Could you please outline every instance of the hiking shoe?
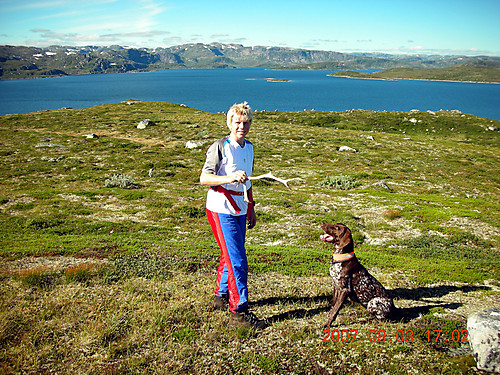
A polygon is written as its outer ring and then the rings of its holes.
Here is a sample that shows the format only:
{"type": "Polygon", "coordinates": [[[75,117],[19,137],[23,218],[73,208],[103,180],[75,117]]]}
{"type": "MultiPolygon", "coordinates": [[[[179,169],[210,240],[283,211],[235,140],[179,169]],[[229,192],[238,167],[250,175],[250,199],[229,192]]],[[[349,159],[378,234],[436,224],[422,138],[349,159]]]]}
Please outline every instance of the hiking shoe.
{"type": "Polygon", "coordinates": [[[229,307],[229,299],[228,295],[224,295],[220,297],[219,296],[215,296],[213,302],[213,309],[218,310],[226,311],[229,307]]]}
{"type": "Polygon", "coordinates": [[[267,327],[267,322],[264,320],[259,320],[253,313],[246,309],[245,311],[233,313],[234,312],[230,312],[230,323],[235,326],[249,328],[259,329],[263,329],[267,327]]]}

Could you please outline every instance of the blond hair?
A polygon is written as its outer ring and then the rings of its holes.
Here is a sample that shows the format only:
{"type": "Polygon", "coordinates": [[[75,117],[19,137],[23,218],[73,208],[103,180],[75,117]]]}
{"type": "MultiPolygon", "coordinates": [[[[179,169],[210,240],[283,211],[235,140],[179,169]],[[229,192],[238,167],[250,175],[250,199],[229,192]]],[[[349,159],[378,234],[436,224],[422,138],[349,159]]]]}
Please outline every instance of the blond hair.
{"type": "Polygon", "coordinates": [[[250,122],[252,122],[253,117],[251,108],[246,101],[245,102],[237,104],[233,104],[230,108],[227,114],[227,124],[229,127],[232,123],[232,120],[234,116],[243,116],[250,122]]]}

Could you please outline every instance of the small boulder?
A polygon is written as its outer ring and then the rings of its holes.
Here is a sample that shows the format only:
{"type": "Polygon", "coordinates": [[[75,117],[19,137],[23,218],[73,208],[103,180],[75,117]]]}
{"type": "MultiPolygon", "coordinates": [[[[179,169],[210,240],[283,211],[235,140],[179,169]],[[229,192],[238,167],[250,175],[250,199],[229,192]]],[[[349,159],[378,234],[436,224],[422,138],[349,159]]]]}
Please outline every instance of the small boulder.
{"type": "Polygon", "coordinates": [[[500,308],[494,307],[485,310],[469,317],[467,323],[467,328],[469,335],[469,342],[472,349],[473,355],[477,363],[477,368],[484,371],[495,372],[500,373],[500,308]]]}
{"type": "Polygon", "coordinates": [[[361,134],[360,137],[365,138],[369,140],[373,141],[375,140],[373,136],[371,135],[361,134]]]}
{"type": "Polygon", "coordinates": [[[353,148],[346,146],[341,146],[338,150],[338,151],[345,152],[355,152],[353,153],[357,152],[357,150],[353,148]]]}
{"type": "Polygon", "coordinates": [[[379,181],[371,185],[374,186],[378,186],[382,188],[391,192],[394,190],[390,188],[385,181],[379,181]]]}
{"type": "Polygon", "coordinates": [[[140,121],[137,126],[138,129],[144,129],[148,126],[153,125],[153,122],[149,119],[145,119],[140,121]]]}
{"type": "Polygon", "coordinates": [[[121,102],[126,104],[128,105],[132,105],[141,103],[141,101],[131,99],[123,102],[121,102]]]}
{"type": "Polygon", "coordinates": [[[36,143],[35,148],[64,148],[64,146],[60,144],[48,142],[41,142],[37,144],[36,143]]]}
{"type": "Polygon", "coordinates": [[[205,143],[204,141],[187,141],[185,145],[185,148],[192,149],[198,148],[202,147],[205,143]]]}

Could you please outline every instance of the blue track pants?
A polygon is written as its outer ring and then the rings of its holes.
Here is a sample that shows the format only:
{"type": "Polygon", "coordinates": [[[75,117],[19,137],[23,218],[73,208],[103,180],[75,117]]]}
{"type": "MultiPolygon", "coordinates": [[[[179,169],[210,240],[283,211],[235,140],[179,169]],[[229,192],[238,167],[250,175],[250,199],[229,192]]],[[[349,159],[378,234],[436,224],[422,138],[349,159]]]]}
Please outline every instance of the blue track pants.
{"type": "Polygon", "coordinates": [[[234,312],[246,309],[248,302],[248,291],[247,287],[248,265],[244,244],[246,231],[246,215],[235,216],[213,212],[207,209],[207,216],[213,233],[221,251],[221,257],[217,273],[217,283],[215,293],[218,296],[229,295],[230,311],[234,312]]]}

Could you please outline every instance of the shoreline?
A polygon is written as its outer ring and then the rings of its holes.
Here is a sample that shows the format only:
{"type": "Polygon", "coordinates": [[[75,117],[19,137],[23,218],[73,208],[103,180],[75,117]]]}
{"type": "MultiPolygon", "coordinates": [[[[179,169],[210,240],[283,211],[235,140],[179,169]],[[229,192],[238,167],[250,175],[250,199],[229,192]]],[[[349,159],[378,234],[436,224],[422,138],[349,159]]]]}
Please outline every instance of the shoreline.
{"type": "MultiPolygon", "coordinates": [[[[449,80],[417,78],[397,78],[365,77],[354,77],[347,75],[339,75],[327,74],[326,77],[334,77],[354,79],[358,79],[375,80],[386,81],[409,80],[421,81],[440,82],[472,83],[487,84],[500,84],[500,82],[490,81],[475,81],[449,80]]],[[[80,73],[61,75],[28,77],[16,78],[9,77],[9,78],[0,77],[0,81],[7,81],[28,80],[35,79],[58,78],[74,76],[99,75],[112,74],[142,73],[154,72],[159,70],[130,70],[132,71],[122,72],[98,73],[80,73]]],[[[285,80],[269,78],[265,78],[270,82],[289,82],[292,80],[285,80]]],[[[207,69],[205,68],[174,68],[177,69],[207,69]]],[[[305,69],[296,69],[303,71],[315,71],[317,70],[305,69]]],[[[326,69],[319,69],[316,71],[331,71],[326,69]]],[[[280,69],[271,69],[275,71],[280,69]]]]}
{"type": "Polygon", "coordinates": [[[420,81],[439,82],[443,82],[466,83],[489,84],[500,84],[500,82],[479,81],[475,81],[445,80],[436,79],[414,78],[396,78],[364,77],[354,77],[346,75],[335,75],[327,74],[328,77],[334,77],[354,79],[377,80],[386,81],[409,80],[420,81]]]}

